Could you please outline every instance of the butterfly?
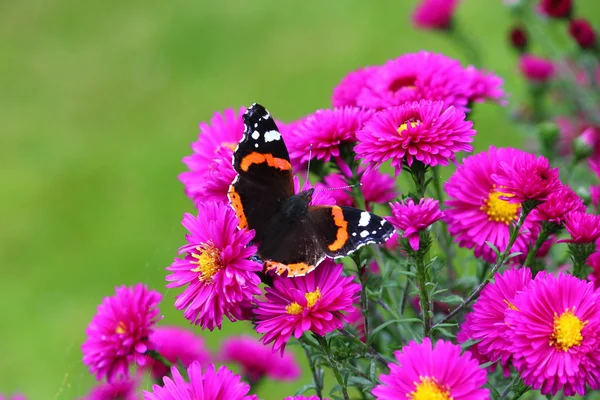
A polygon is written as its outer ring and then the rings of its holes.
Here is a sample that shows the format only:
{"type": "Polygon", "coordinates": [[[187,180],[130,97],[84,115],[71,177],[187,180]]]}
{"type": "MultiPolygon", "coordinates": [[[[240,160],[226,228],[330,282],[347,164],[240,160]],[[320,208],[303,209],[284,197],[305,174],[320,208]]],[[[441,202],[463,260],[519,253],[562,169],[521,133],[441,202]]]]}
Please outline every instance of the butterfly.
{"type": "Polygon", "coordinates": [[[295,194],[290,157],[282,136],[269,112],[262,106],[255,103],[243,114],[244,134],[233,155],[233,166],[237,174],[228,191],[228,199],[239,220],[239,228],[253,229],[256,233],[253,242],[258,246],[258,256],[264,263],[266,272],[274,270],[279,275],[286,273],[289,277],[306,275],[313,270],[326,258],[337,258],[349,255],[362,246],[372,243],[381,243],[390,238],[395,228],[384,219],[372,213],[351,207],[311,205],[314,188],[295,194]]]}

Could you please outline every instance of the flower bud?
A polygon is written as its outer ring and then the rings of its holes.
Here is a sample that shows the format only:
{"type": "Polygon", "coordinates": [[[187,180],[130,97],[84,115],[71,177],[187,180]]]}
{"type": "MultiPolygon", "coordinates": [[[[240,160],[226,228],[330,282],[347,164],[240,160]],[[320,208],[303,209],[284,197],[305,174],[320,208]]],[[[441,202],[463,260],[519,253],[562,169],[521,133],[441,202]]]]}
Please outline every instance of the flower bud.
{"type": "Polygon", "coordinates": [[[528,37],[526,32],[523,27],[517,26],[512,28],[509,34],[509,39],[512,46],[519,51],[522,52],[526,50],[528,43],[528,37]]]}
{"type": "Polygon", "coordinates": [[[550,17],[557,18],[569,18],[572,12],[572,0],[541,0],[540,4],[540,8],[543,13],[550,17]]]}
{"type": "Polygon", "coordinates": [[[572,19],[569,24],[569,32],[573,39],[578,43],[581,48],[586,49],[595,47],[596,43],[596,35],[594,30],[587,20],[583,19],[572,19]]]}

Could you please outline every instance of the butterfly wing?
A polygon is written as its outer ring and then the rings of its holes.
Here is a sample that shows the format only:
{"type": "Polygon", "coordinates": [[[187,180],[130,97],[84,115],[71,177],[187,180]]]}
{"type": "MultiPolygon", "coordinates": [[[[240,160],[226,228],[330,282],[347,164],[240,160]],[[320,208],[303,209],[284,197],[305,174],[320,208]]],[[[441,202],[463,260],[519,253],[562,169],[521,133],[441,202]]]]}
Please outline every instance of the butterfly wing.
{"type": "Polygon", "coordinates": [[[383,243],[391,237],[394,231],[393,225],[381,217],[369,212],[351,207],[339,206],[310,206],[309,213],[314,231],[320,235],[319,240],[322,250],[327,257],[336,258],[348,255],[364,245],[375,243],[383,243]]]}
{"type": "Polygon", "coordinates": [[[282,202],[294,194],[293,178],[289,155],[280,133],[274,121],[267,110],[262,106],[255,103],[243,114],[244,126],[244,134],[234,153],[233,166],[238,174],[228,190],[228,198],[240,221],[239,227],[252,229],[256,231],[255,241],[259,242],[263,240],[267,230],[267,222],[277,213],[282,202]]]}

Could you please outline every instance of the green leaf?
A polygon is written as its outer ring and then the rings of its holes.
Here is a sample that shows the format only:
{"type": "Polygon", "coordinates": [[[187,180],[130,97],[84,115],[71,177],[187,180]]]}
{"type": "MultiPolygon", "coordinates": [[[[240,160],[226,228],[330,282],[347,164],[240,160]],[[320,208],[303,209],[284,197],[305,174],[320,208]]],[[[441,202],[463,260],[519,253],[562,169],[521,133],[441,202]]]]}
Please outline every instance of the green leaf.
{"type": "Polygon", "coordinates": [[[523,252],[514,252],[512,253],[507,256],[505,261],[508,261],[510,259],[523,254],[523,252]]]}
{"type": "Polygon", "coordinates": [[[368,344],[371,344],[373,339],[376,335],[378,333],[384,329],[391,324],[396,323],[401,323],[405,322],[408,323],[417,322],[421,323],[421,320],[417,318],[409,318],[405,319],[395,319],[389,320],[376,327],[371,333],[370,338],[369,336],[368,344]]]}
{"type": "Polygon", "coordinates": [[[350,377],[347,383],[347,385],[352,386],[356,386],[360,387],[365,386],[371,387],[375,385],[373,382],[369,380],[359,376],[353,376],[351,377],[350,377]]]}
{"type": "Polygon", "coordinates": [[[464,301],[462,297],[457,295],[451,295],[445,297],[438,301],[449,304],[460,304],[464,301]]]}
{"type": "Polygon", "coordinates": [[[500,251],[492,242],[488,241],[484,242],[493,250],[497,257],[498,256],[500,255],[500,251]]]}
{"type": "Polygon", "coordinates": [[[298,389],[295,393],[294,396],[298,396],[302,395],[308,391],[311,390],[316,390],[316,388],[314,384],[306,384],[298,389]]]}
{"type": "Polygon", "coordinates": [[[455,337],[455,335],[451,332],[443,328],[436,327],[436,331],[437,329],[443,336],[454,339],[455,337]]]}

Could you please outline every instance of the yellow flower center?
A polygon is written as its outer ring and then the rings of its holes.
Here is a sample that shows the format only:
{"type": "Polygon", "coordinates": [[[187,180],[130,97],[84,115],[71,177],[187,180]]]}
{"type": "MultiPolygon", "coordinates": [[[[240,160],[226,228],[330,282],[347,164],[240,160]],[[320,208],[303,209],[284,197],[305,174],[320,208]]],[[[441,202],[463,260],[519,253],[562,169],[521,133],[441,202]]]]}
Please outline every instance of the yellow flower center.
{"type": "Polygon", "coordinates": [[[511,221],[516,220],[518,217],[519,204],[513,204],[499,198],[501,196],[511,197],[512,195],[493,190],[495,191],[490,192],[489,197],[483,202],[485,203],[480,209],[486,212],[490,221],[502,222],[509,226],[511,221]]]}
{"type": "Polygon", "coordinates": [[[440,386],[437,382],[435,378],[425,377],[420,377],[420,383],[415,382],[416,389],[407,396],[411,400],[452,400],[453,398],[450,394],[449,390],[440,386]]]}
{"type": "Polygon", "coordinates": [[[553,332],[550,337],[550,344],[560,350],[565,351],[569,350],[571,347],[579,345],[583,339],[581,332],[588,321],[583,322],[573,313],[575,309],[574,306],[572,310],[568,309],[559,316],[555,313],[554,315],[553,332]]]}
{"type": "Polygon", "coordinates": [[[197,260],[191,262],[198,265],[198,267],[191,270],[193,272],[199,272],[198,278],[201,282],[212,283],[212,277],[223,267],[220,252],[211,242],[206,242],[196,247],[197,253],[192,253],[192,256],[197,260]]]}
{"type": "Polygon", "coordinates": [[[115,327],[115,332],[118,334],[122,334],[126,333],[126,326],[124,322],[123,321],[119,321],[119,322],[116,328],[115,327]]]}
{"type": "MultiPolygon", "coordinates": [[[[321,297],[321,293],[319,288],[316,288],[316,290],[312,292],[305,293],[305,297],[307,301],[307,310],[313,307],[321,297]]],[[[288,314],[295,315],[302,313],[304,309],[298,302],[293,302],[286,306],[286,311],[288,314]]]]}
{"type": "Polygon", "coordinates": [[[520,311],[517,307],[515,307],[512,303],[505,299],[503,301],[507,306],[509,308],[513,310],[520,311]]]}
{"type": "Polygon", "coordinates": [[[421,122],[419,121],[409,121],[411,122],[401,124],[398,128],[397,131],[400,135],[401,133],[408,129],[408,124],[410,124],[411,128],[413,128],[421,124],[421,122]]]}

